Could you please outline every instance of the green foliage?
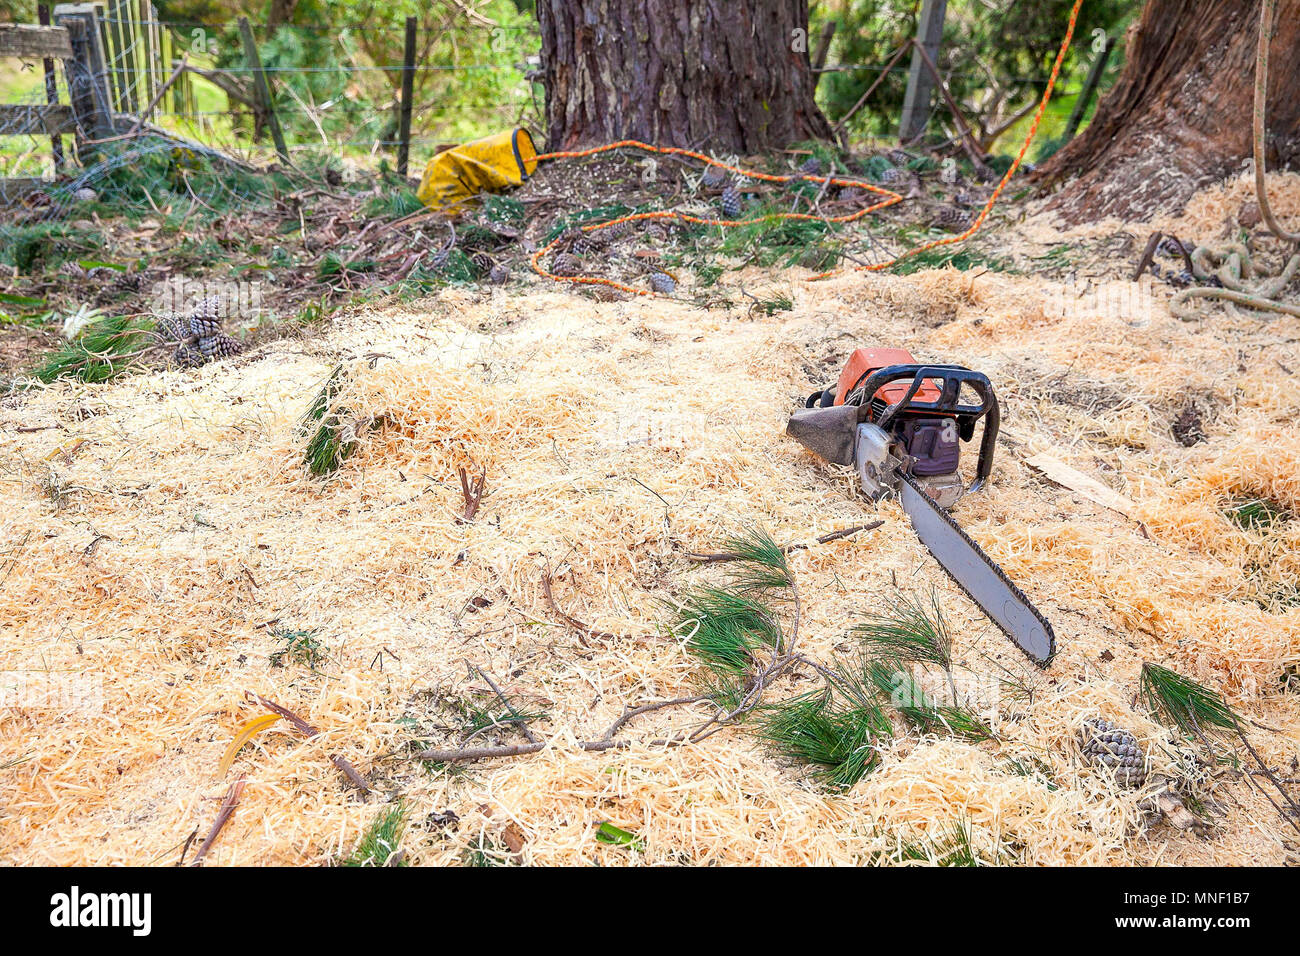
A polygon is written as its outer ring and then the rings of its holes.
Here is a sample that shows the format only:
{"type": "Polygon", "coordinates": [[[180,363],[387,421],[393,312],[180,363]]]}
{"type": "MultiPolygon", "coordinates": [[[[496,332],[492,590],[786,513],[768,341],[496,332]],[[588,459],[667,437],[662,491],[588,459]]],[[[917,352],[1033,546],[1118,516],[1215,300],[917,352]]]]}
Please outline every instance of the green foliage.
{"type": "Polygon", "coordinates": [[[272,667],[283,667],[286,660],[299,664],[313,670],[329,656],[324,645],[319,639],[319,631],[315,629],[290,629],[274,627],[269,630],[269,635],[283,645],[270,654],[268,660],[272,667]]]}
{"type": "Polygon", "coordinates": [[[979,740],[993,738],[993,733],[989,727],[966,708],[956,705],[939,705],[929,697],[899,661],[876,660],[867,665],[867,676],[883,696],[887,697],[906,722],[920,733],[944,734],[979,740]]]}
{"type": "Polygon", "coordinates": [[[940,269],[949,267],[964,271],[983,269],[987,271],[1004,272],[1014,271],[1009,260],[986,255],[969,249],[955,249],[951,246],[943,246],[927,250],[903,259],[889,268],[890,272],[897,275],[907,275],[929,269],[940,269]]]}
{"type": "Polygon", "coordinates": [[[639,853],[645,853],[644,840],[633,832],[621,828],[605,820],[600,824],[595,833],[595,839],[599,842],[611,845],[628,847],[639,853]]]}
{"type": "Polygon", "coordinates": [[[508,225],[521,225],[524,221],[526,210],[524,204],[517,199],[504,195],[488,193],[483,195],[481,204],[484,216],[491,222],[508,225]]]}
{"type": "Polygon", "coordinates": [[[398,219],[411,215],[425,208],[413,189],[407,188],[389,188],[368,200],[365,206],[365,213],[369,218],[398,219]]]}
{"type": "Polygon", "coordinates": [[[871,866],[896,865],[909,862],[941,867],[969,867],[1005,865],[1016,862],[995,846],[990,854],[982,854],[975,846],[971,826],[965,817],[950,821],[946,829],[935,836],[922,835],[899,837],[893,850],[877,852],[868,861],[871,866]]]}
{"type": "Polygon", "coordinates": [[[752,220],[746,225],[731,227],[724,230],[718,247],[720,254],[742,258],[748,262],[762,266],[772,266],[779,262],[788,265],[797,264],[809,246],[818,246],[832,229],[825,221],[781,218],[789,211],[780,201],[774,201],[744,213],[744,220],[752,220]]]}
{"type": "MultiPolygon", "coordinates": [[[[1011,0],[997,4],[973,0],[949,0],[938,64],[954,97],[967,108],[982,99],[992,80],[1005,94],[1005,102],[1018,104],[1040,94],[1065,31],[1072,0],[1011,0]]],[[[829,62],[864,67],[823,74],[817,96],[832,123],[842,117],[880,76],[880,71],[904,42],[917,35],[916,4],[900,4],[885,0],[849,0],[814,12],[809,36],[817,36],[823,18],[839,21],[829,62]]],[[[1098,27],[1118,37],[1142,5],[1136,0],[1091,0],[1083,5],[1071,50],[1063,67],[1062,87],[1078,86],[1093,59],[1089,39],[1098,27]]],[[[849,129],[857,135],[882,136],[896,133],[906,88],[910,56],[905,55],[885,77],[864,107],[850,120],[849,129]]],[[[936,114],[947,118],[944,107],[936,95],[936,114]]],[[[1119,56],[1115,56],[1108,77],[1117,74],[1119,56]]],[[[931,123],[930,132],[938,133],[938,123],[931,123]]]]}
{"type": "Polygon", "coordinates": [[[1220,694],[1171,670],[1149,663],[1143,663],[1139,692],[1140,697],[1156,718],[1166,725],[1187,735],[1199,738],[1240,732],[1240,722],[1237,715],[1220,694]]]}
{"type": "Polygon", "coordinates": [[[342,366],[336,366],[320,390],[316,393],[295,430],[301,436],[309,436],[304,453],[305,462],[310,473],[319,477],[331,474],[357,449],[355,438],[344,434],[344,419],[349,413],[346,409],[335,407],[335,403],[347,379],[342,366]]]}
{"type": "MultiPolygon", "coordinates": [[[[390,865],[390,861],[398,850],[400,840],[406,825],[406,808],[400,801],[376,816],[356,844],[351,854],[341,865],[352,867],[373,867],[390,865]]],[[[395,865],[406,865],[400,859],[395,865]]]]}
{"type": "Polygon", "coordinates": [[[125,317],[109,317],[88,325],[74,341],[68,342],[47,357],[33,372],[34,377],[46,384],[62,379],[74,379],[89,383],[106,382],[121,374],[137,360],[142,349],[149,344],[152,322],[125,317]]]}
{"type": "Polygon", "coordinates": [[[1251,499],[1239,503],[1226,510],[1225,515],[1234,524],[1243,530],[1260,532],[1269,530],[1275,525],[1288,521],[1294,517],[1288,509],[1276,502],[1265,499],[1251,499]]]}
{"type": "Polygon", "coordinates": [[[0,264],[13,266],[20,275],[34,272],[38,266],[50,270],[65,260],[76,259],[103,248],[103,236],[99,231],[56,221],[4,228],[0,233],[4,241],[0,243],[0,264]]]}
{"type": "Polygon", "coordinates": [[[878,705],[870,701],[847,703],[838,702],[833,692],[826,691],[786,701],[769,709],[760,732],[761,738],[780,754],[813,766],[812,774],[831,789],[848,789],[879,764],[879,741],[888,741],[892,733],[890,722],[878,705]]]}

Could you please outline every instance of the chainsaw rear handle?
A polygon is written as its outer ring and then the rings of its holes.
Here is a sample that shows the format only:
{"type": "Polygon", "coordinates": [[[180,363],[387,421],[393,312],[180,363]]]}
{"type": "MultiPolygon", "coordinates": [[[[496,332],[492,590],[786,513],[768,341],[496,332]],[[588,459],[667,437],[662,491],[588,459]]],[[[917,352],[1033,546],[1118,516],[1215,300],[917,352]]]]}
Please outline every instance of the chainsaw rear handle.
{"type": "Polygon", "coordinates": [[[985,418],[975,481],[969,490],[978,490],[990,476],[995,443],[1000,425],[1000,409],[991,383],[986,375],[962,366],[950,365],[897,365],[876,370],[863,376],[848,393],[845,403],[869,408],[871,398],[891,382],[910,378],[911,382],[904,397],[883,412],[876,424],[884,430],[901,411],[930,411],[942,414],[985,418]],[[941,397],[933,402],[915,401],[915,396],[925,379],[939,380],[943,382],[941,397]],[[964,404],[959,401],[962,384],[968,384],[979,399],[979,404],[964,404]]]}

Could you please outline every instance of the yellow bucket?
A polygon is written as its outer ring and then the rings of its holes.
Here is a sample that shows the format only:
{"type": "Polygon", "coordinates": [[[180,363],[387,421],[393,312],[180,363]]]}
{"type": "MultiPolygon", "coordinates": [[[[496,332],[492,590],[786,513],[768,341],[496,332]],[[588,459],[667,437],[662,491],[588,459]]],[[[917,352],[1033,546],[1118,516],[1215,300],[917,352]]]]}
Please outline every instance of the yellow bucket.
{"type": "Polygon", "coordinates": [[[427,164],[417,195],[424,204],[434,209],[454,211],[467,200],[483,192],[493,192],[521,184],[537,169],[537,153],[530,134],[521,128],[504,132],[454,147],[437,155],[427,164]]]}

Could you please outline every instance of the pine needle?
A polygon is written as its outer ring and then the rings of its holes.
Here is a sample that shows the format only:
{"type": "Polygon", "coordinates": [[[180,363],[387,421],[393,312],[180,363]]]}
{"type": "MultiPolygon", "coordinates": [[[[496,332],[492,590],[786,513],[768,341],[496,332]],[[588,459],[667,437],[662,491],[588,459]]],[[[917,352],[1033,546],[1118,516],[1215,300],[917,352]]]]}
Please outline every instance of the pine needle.
{"type": "Polygon", "coordinates": [[[973,740],[991,739],[994,735],[991,729],[970,710],[959,705],[939,705],[926,694],[901,662],[878,660],[867,665],[867,675],[880,693],[887,698],[907,723],[919,732],[953,735],[973,740]]]}
{"type": "MultiPolygon", "coordinates": [[[[354,867],[388,866],[397,850],[405,825],[406,808],[400,801],[388,809],[379,813],[356,844],[351,855],[343,862],[343,866],[354,867]]],[[[399,858],[395,865],[405,865],[399,858]]]]}
{"type": "Polygon", "coordinates": [[[890,723],[879,707],[872,704],[865,706],[835,707],[831,693],[824,692],[791,699],[770,708],[760,736],[781,755],[812,765],[814,776],[833,789],[848,789],[879,764],[879,741],[889,740],[892,730],[890,723]]]}
{"type": "Polygon", "coordinates": [[[1168,669],[1149,663],[1143,663],[1139,693],[1145,704],[1161,722],[1187,735],[1201,738],[1210,735],[1240,732],[1240,722],[1237,715],[1218,692],[1209,689],[1168,669]]]}
{"type": "Polygon", "coordinates": [[[932,591],[929,609],[918,599],[898,595],[884,612],[870,614],[864,622],[853,629],[852,633],[871,656],[898,661],[935,664],[947,669],[951,667],[953,641],[936,595],[932,591]]]}
{"type": "Polygon", "coordinates": [[[92,323],[73,341],[66,343],[50,355],[32,373],[42,383],[48,384],[60,379],[75,379],[89,383],[106,382],[121,374],[135,362],[148,342],[148,334],[151,324],[128,317],[110,317],[92,323]]]}

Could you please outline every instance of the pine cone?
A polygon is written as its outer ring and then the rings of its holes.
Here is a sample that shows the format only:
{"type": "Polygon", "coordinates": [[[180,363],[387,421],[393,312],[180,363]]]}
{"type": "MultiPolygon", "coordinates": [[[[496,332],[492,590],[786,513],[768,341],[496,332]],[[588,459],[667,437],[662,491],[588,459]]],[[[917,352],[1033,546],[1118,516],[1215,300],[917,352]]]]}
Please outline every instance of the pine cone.
{"type": "Polygon", "coordinates": [[[726,171],[717,166],[709,165],[705,169],[701,177],[701,185],[707,188],[715,188],[724,185],[728,179],[728,175],[726,171]]]}
{"type": "Polygon", "coordinates": [[[203,354],[196,346],[183,344],[178,347],[174,354],[174,358],[178,365],[187,368],[193,368],[201,366],[206,361],[203,354]]]}
{"type": "Polygon", "coordinates": [[[666,273],[656,271],[650,273],[648,280],[651,290],[660,294],[669,294],[675,291],[676,283],[674,279],[666,273]]]}
{"type": "Polygon", "coordinates": [[[227,335],[219,332],[211,336],[200,338],[198,347],[205,360],[209,361],[227,358],[237,354],[243,349],[241,343],[227,335]]]}
{"type": "Polygon", "coordinates": [[[955,232],[962,232],[969,228],[972,220],[968,213],[953,206],[946,206],[941,208],[930,224],[932,228],[940,228],[955,232]]]}
{"type": "Polygon", "coordinates": [[[875,178],[878,183],[887,185],[898,182],[902,177],[902,172],[896,167],[891,166],[882,170],[875,178]]]}
{"type": "Polygon", "coordinates": [[[573,277],[580,276],[583,271],[582,264],[578,257],[569,253],[559,253],[554,259],[550,270],[554,275],[564,277],[573,277]]]}
{"type": "Polygon", "coordinates": [[[139,292],[150,277],[147,271],[119,273],[113,284],[119,290],[130,292],[139,292]]]}
{"type": "Polygon", "coordinates": [[[1107,767],[1114,773],[1117,782],[1122,786],[1132,788],[1141,787],[1146,780],[1146,772],[1144,755],[1134,735],[1104,719],[1096,718],[1084,721],[1078,733],[1080,749],[1086,759],[1092,764],[1107,767]]]}
{"type": "Polygon", "coordinates": [[[720,207],[723,215],[726,219],[735,220],[742,214],[743,206],[741,195],[735,187],[729,185],[723,191],[720,198],[720,207]]]}
{"type": "Polygon", "coordinates": [[[816,156],[810,156],[799,168],[800,172],[805,175],[820,175],[823,167],[820,159],[816,156]]]}
{"type": "Polygon", "coordinates": [[[176,313],[166,313],[159,317],[156,324],[157,330],[169,340],[180,342],[190,336],[189,322],[188,318],[176,313]]]}
{"type": "Polygon", "coordinates": [[[198,301],[190,312],[189,319],[190,329],[193,334],[202,338],[214,336],[221,331],[221,323],[222,303],[219,296],[208,296],[198,301]]]}

